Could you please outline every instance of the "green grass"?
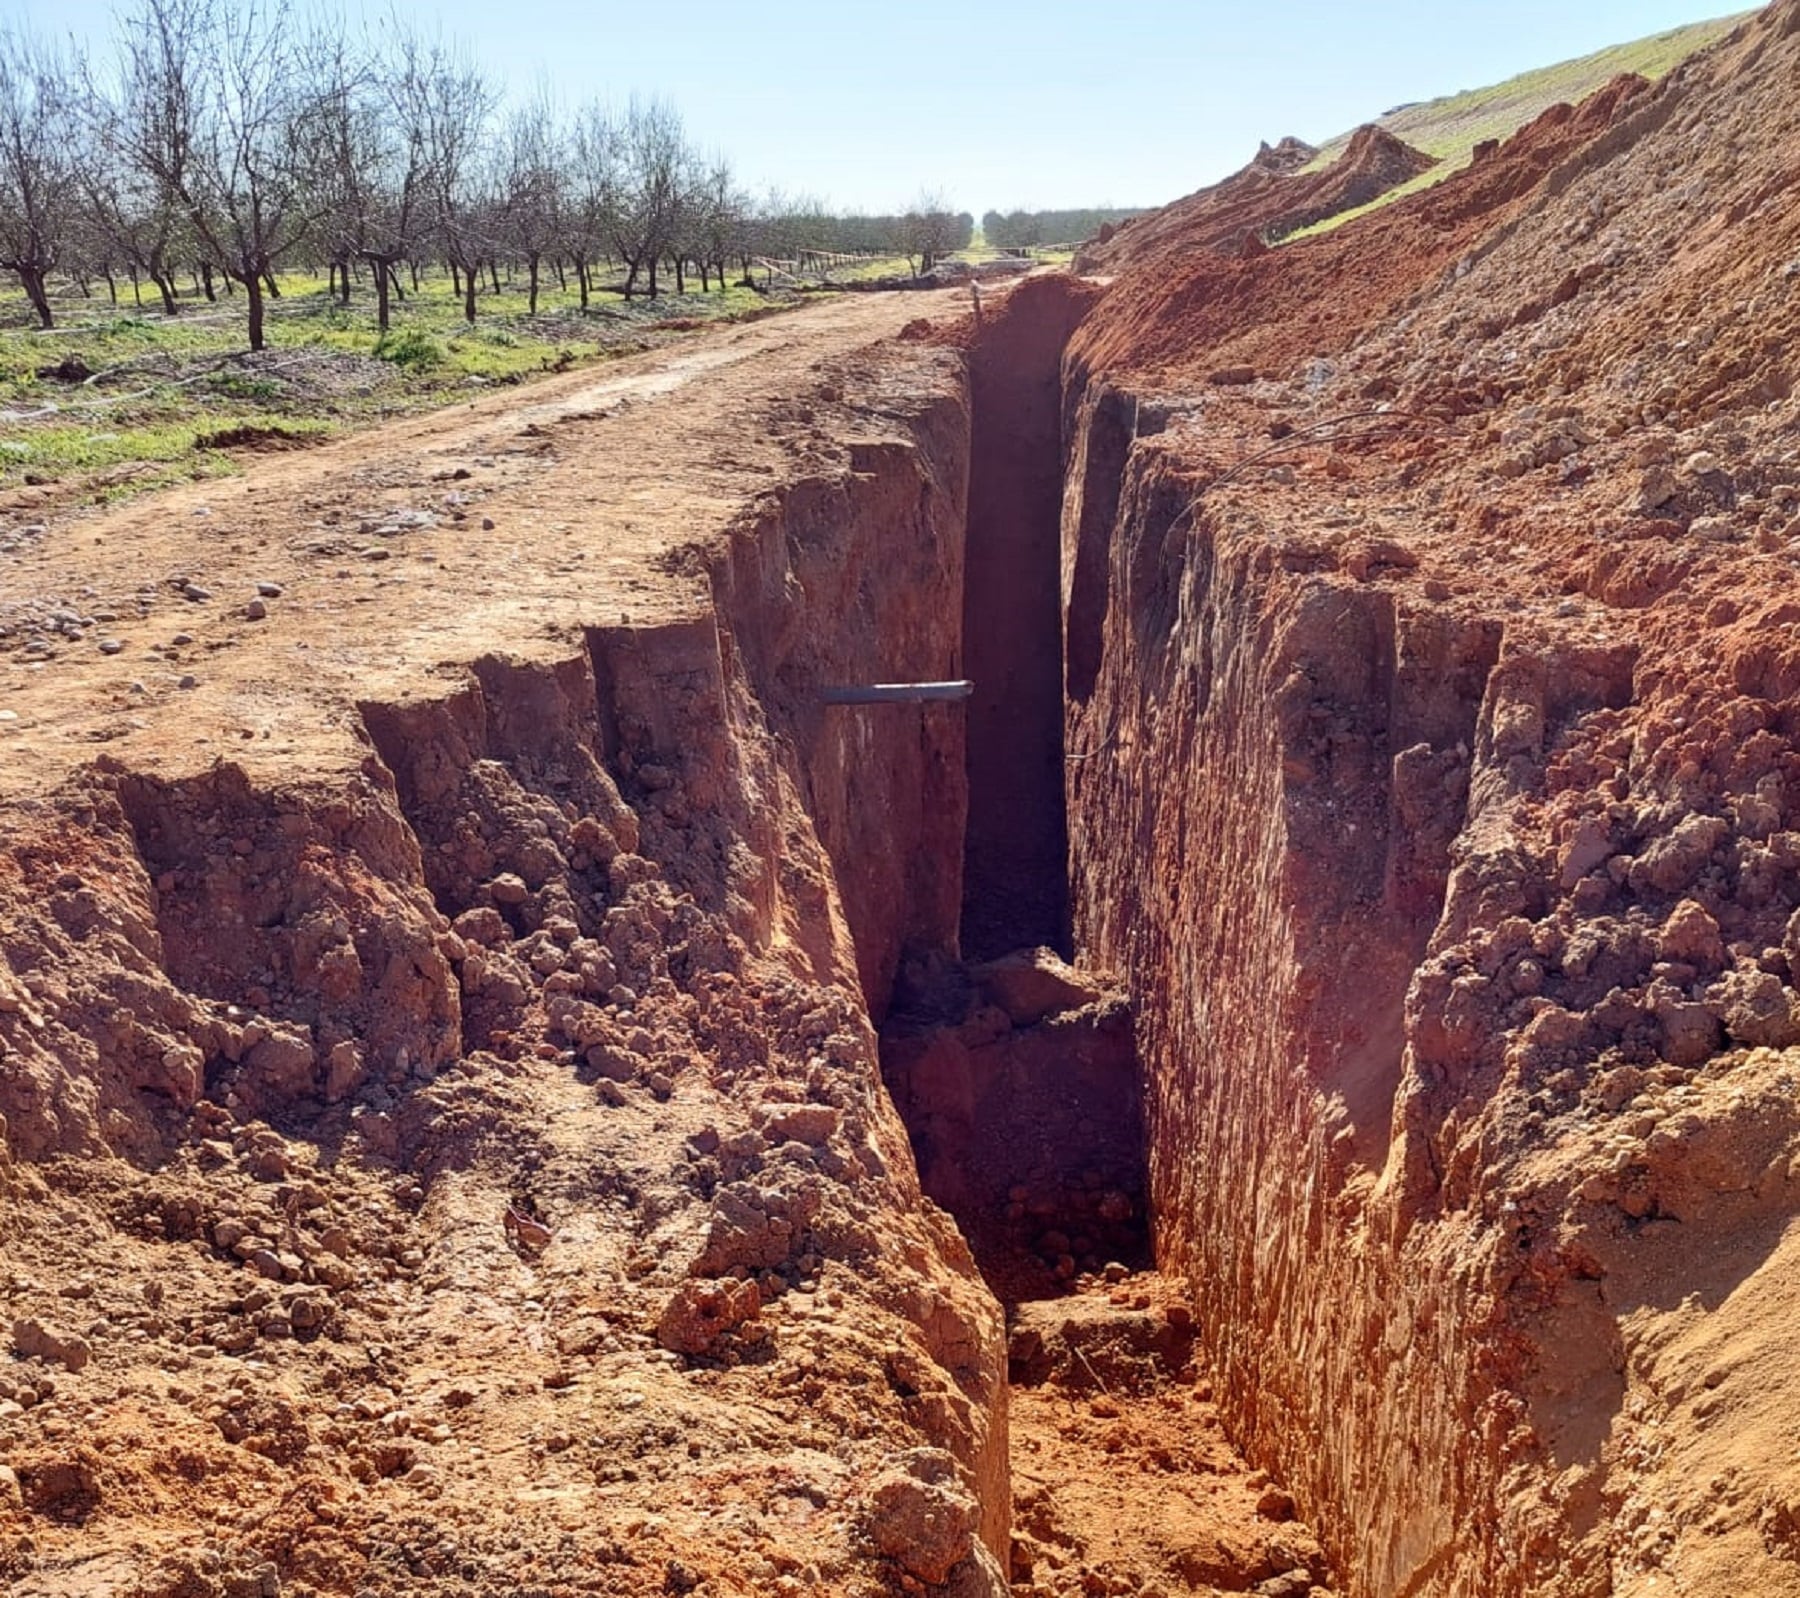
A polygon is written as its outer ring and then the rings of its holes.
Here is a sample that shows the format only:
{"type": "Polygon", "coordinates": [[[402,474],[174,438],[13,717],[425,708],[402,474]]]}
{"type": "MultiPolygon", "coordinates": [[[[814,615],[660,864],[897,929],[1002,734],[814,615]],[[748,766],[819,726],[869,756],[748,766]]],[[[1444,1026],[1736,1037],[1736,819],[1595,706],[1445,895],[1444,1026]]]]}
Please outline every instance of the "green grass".
{"type": "Polygon", "coordinates": [[[377,333],[372,287],[357,283],[348,308],[329,297],[323,276],[295,272],[280,277],[281,298],[268,300],[267,351],[248,357],[242,294],[209,303],[190,289],[174,319],[162,316],[158,300],[112,307],[103,290],[86,300],[65,283],[55,301],[58,328],[37,333],[16,286],[0,286],[0,490],[29,481],[56,487],[59,498],[101,501],[180,478],[234,471],[233,445],[219,446],[220,437],[246,433],[265,448],[269,440],[301,442],[470,396],[472,391],[641,351],[677,337],[692,324],[759,314],[793,299],[738,287],[627,303],[613,294],[597,294],[587,312],[547,274],[533,318],[522,278],[478,295],[476,324],[468,326],[447,277],[432,277],[393,306],[390,333],[377,333]],[[76,384],[37,373],[73,355],[99,380],[76,384]]]}
{"type": "MultiPolygon", "coordinates": [[[[1444,180],[1468,165],[1476,145],[1488,139],[1505,139],[1556,103],[1577,103],[1621,73],[1636,73],[1655,82],[1696,52],[1717,41],[1751,13],[1742,14],[1695,23],[1521,75],[1492,86],[1403,107],[1378,119],[1379,125],[1411,145],[1439,158],[1440,165],[1369,203],[1294,232],[1285,242],[1328,231],[1362,214],[1444,180]]],[[[1305,170],[1318,171],[1343,153],[1354,134],[1345,133],[1327,142],[1305,170]]]]}

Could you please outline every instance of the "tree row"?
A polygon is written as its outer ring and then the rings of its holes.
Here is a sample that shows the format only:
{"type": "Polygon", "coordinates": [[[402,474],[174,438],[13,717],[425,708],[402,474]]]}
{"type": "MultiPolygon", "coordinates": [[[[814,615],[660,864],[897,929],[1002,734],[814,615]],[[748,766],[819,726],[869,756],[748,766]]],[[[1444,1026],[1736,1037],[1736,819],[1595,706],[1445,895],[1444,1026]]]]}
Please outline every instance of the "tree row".
{"type": "Polygon", "coordinates": [[[842,216],[774,193],[756,202],[739,188],[727,158],[697,149],[670,103],[654,99],[565,110],[545,94],[507,104],[497,83],[456,47],[398,27],[378,41],[361,41],[278,0],[143,0],[120,23],[108,54],[84,58],[23,34],[0,34],[0,268],[16,276],[42,328],[54,326],[53,277],[153,288],[167,314],[177,314],[176,272],[189,271],[212,299],[215,279],[242,291],[250,348],[265,346],[266,304],[284,267],[324,268],[346,302],[354,277],[373,284],[379,328],[426,269],[447,270],[472,324],[483,274],[496,281],[499,263],[522,272],[534,316],[545,270],[576,284],[583,309],[598,292],[632,295],[726,287],[728,273],[815,270],[844,256],[906,255],[917,272],[969,241],[973,223],[928,194],[894,216],[842,216]]]}

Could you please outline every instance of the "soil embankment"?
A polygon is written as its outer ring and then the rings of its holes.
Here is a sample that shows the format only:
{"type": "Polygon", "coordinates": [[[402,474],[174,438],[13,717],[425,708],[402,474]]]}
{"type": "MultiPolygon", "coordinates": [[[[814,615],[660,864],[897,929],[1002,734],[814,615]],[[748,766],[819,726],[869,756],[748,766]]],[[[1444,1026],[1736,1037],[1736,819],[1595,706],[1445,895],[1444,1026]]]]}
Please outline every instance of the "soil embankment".
{"type": "Polygon", "coordinates": [[[0,721],[0,1199],[12,1357],[0,1370],[0,1568],[21,1594],[637,1593],[1089,1593],[1340,1590],[1364,1598],[1583,1598],[1800,1593],[1800,1399],[1787,1338],[1800,1214],[1800,458],[1793,441],[1800,0],[1782,0],[1656,88],[1631,79],[1537,122],[1434,190],[1282,251],[1178,249],[1094,287],[1035,277],[970,317],[877,295],[398,430],[54,530],[9,570],[0,721]],[[970,706],[827,706],[827,685],[971,675],[970,706]],[[1007,1370],[1021,1392],[1009,1483],[1007,1370]]]}
{"type": "Polygon", "coordinates": [[[0,899],[0,1092],[8,1334],[0,1562],[15,1593],[384,1592],[427,1582],[467,1593],[849,1590],[920,1567],[970,1593],[998,1592],[1009,1545],[1003,1337],[999,1314],[950,1224],[921,1198],[903,1133],[880,1085],[871,1019],[910,947],[954,947],[961,902],[962,728],[952,710],[827,710],[824,684],[958,674],[969,423],[962,357],[924,343],[875,348],[912,310],[867,300],[534,394],[523,412],[485,404],[61,529],[11,570],[0,899]],[[64,606],[100,614],[110,645],[78,644],[49,625],[64,606]]]}
{"type": "Polygon", "coordinates": [[[1190,1280],[1229,1430],[1291,1487],[1357,1594],[1573,1595],[1800,1591],[1789,1508],[1800,1485],[1785,1447],[1800,1401],[1785,1347],[1800,1142],[1795,870],[1797,495],[1788,357],[1797,225],[1790,166],[1800,10],[1780,4],[1652,90],[1626,79],[1582,107],[1557,109],[1444,185],[1321,238],[1271,253],[1127,270],[1073,340],[1064,548],[1074,945],[1082,959],[1125,973],[1141,1056],[1158,1263],[1190,1280]]]}

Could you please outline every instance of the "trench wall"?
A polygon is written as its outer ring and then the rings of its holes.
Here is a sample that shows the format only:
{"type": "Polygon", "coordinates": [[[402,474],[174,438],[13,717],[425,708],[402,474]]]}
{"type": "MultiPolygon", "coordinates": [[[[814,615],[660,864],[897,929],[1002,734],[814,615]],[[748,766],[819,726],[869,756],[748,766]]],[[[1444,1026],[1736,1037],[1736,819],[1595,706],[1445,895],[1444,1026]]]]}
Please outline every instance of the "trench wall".
{"type": "MultiPolygon", "coordinates": [[[[923,1200],[905,1134],[881,1085],[873,1030],[907,961],[957,950],[967,793],[960,707],[826,708],[818,691],[830,683],[960,676],[971,426],[965,355],[949,347],[906,350],[907,380],[860,399],[840,450],[744,509],[723,536],[674,558],[696,588],[688,612],[639,625],[583,624],[577,604],[558,638],[433,673],[407,694],[366,703],[341,768],[295,773],[247,761],[194,772],[89,768],[65,801],[90,832],[77,859],[67,836],[24,834],[0,875],[9,910],[0,975],[0,1162],[110,1153],[154,1162],[206,1095],[300,1135],[338,1136],[366,1090],[403,1098],[469,1052],[571,1051],[577,1067],[717,1099],[721,1129],[761,1127],[792,1098],[826,1107],[816,1169],[769,1170],[664,1221],[658,1257],[697,1276],[791,1267],[795,1249],[857,1262],[883,1348],[908,1371],[895,1446],[945,1448],[959,1460],[986,1553],[959,1564],[957,1592],[998,1594],[1010,1527],[1001,1314],[949,1220],[923,1200]]],[[[825,404],[856,387],[855,373],[833,375],[825,404]]]]}
{"type": "MultiPolygon", "coordinates": [[[[1072,913],[1077,958],[1123,974],[1132,998],[1145,1086],[1153,1231],[1159,1263],[1190,1279],[1229,1428],[1248,1454],[1288,1483],[1358,1598],[1600,1598],[1681,1568],[1695,1591],[1793,1590],[1793,1569],[1735,1483],[1746,1469],[1782,1502],[1780,1450],[1729,1451],[1695,1389],[1697,1348],[1716,1361],[1705,1379],[1773,1357],[1775,1331],[1747,1308],[1776,1276],[1796,1198],[1788,1161],[1797,1117],[1770,1085],[1784,1068],[1770,1051],[1704,1065],[1716,1049],[1789,1036],[1791,1007],[1772,973],[1794,893],[1765,872],[1792,755],[1788,717],[1740,696],[1787,692],[1770,650],[1681,686],[1678,716],[1654,725],[1662,682],[1627,635],[1606,644],[1501,611],[1434,605],[1324,541],[1266,527],[1250,493],[1213,497],[1139,421],[1135,403],[1072,365],[1065,402],[1069,468],[1062,532],[1072,913]],[[1709,1489],[1662,1460],[1727,1460],[1709,1489]],[[1776,1033],[1731,999],[1750,985],[1768,996],[1776,1033]],[[1733,717],[1769,737],[1702,746],[1733,717]]],[[[1794,1407],[1782,1382],[1765,1379],[1736,1413],[1764,1439],[1794,1407]]]]}

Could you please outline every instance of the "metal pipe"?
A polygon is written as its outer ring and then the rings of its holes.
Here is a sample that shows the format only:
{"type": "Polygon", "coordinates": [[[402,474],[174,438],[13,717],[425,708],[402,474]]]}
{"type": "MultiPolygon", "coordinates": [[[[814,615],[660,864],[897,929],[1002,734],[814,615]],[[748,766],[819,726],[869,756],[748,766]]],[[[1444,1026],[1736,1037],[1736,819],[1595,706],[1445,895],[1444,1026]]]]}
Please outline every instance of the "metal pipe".
{"type": "Polygon", "coordinates": [[[973,691],[973,682],[961,681],[885,684],[827,687],[820,692],[823,703],[843,705],[958,701],[968,699],[973,691]]]}

